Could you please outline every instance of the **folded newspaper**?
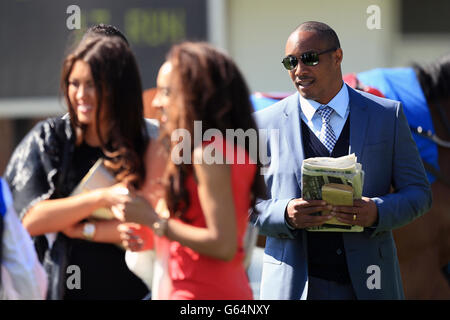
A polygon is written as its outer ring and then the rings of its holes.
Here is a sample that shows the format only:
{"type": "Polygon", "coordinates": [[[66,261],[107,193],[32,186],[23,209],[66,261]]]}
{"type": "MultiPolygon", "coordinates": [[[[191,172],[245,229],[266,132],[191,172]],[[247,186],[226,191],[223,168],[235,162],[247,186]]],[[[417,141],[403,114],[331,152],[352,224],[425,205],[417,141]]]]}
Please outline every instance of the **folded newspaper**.
{"type": "MultiPolygon", "coordinates": [[[[364,179],[364,174],[361,164],[357,162],[357,158],[354,153],[340,158],[322,157],[318,157],[305,159],[302,164],[302,198],[306,200],[324,200],[333,205],[352,205],[354,199],[361,199],[364,179]]],[[[337,219],[333,218],[321,226],[307,228],[308,231],[331,232],[363,232],[363,227],[341,223],[337,219]]],[[[329,214],[325,211],[317,214],[329,214]]]]}

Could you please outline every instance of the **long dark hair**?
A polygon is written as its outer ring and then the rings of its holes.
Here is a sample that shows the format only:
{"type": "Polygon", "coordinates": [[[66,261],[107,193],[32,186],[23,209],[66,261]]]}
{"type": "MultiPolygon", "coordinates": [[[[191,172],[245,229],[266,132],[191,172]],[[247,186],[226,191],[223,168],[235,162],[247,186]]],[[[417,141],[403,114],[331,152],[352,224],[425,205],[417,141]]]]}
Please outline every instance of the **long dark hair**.
{"type": "MultiPolygon", "coordinates": [[[[226,137],[226,129],[241,129],[245,131],[252,129],[257,133],[257,127],[252,115],[253,109],[248,88],[242,74],[229,56],[206,43],[198,42],[186,42],[173,46],[168,55],[167,59],[172,65],[170,102],[168,122],[166,126],[166,137],[176,129],[186,129],[193,138],[194,128],[194,121],[202,121],[202,133],[209,129],[217,129],[226,137]]],[[[170,212],[180,215],[189,207],[189,198],[184,183],[188,174],[192,173],[192,164],[186,163],[176,164],[169,162],[166,174],[166,201],[170,212]]],[[[266,192],[264,180],[260,173],[261,163],[258,159],[252,159],[258,163],[251,190],[251,208],[254,208],[256,198],[265,198],[266,192]]],[[[249,150],[250,146],[246,143],[243,147],[250,154],[249,150]]],[[[195,147],[191,143],[191,156],[195,147]]]]}
{"type": "Polygon", "coordinates": [[[100,110],[103,109],[106,116],[107,128],[106,140],[101,134],[99,124],[96,129],[103,150],[107,158],[106,165],[115,173],[117,180],[127,182],[137,188],[141,185],[145,177],[145,167],[143,163],[143,156],[147,146],[148,138],[143,117],[142,87],[138,68],[133,54],[126,43],[118,37],[99,37],[91,36],[81,41],[79,45],[64,60],[61,79],[61,86],[69,111],[71,123],[74,128],[81,130],[83,139],[87,128],[79,122],[68,95],[68,80],[75,62],[79,60],[86,62],[90,67],[95,86],[98,104],[96,111],[96,123],[100,124],[100,110]]]}

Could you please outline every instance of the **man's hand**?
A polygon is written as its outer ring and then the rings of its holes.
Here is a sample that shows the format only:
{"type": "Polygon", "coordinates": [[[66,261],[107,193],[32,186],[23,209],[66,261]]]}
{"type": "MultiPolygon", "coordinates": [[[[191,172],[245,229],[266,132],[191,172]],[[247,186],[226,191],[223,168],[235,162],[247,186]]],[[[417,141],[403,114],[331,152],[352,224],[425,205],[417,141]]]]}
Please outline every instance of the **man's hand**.
{"type": "Polygon", "coordinates": [[[320,226],[332,218],[332,215],[320,216],[321,215],[315,216],[311,215],[311,214],[319,212],[326,210],[331,210],[332,206],[331,205],[327,205],[325,201],[321,200],[305,200],[301,198],[290,200],[287,206],[285,216],[288,223],[293,227],[298,229],[302,229],[308,227],[320,226]]]}
{"type": "Polygon", "coordinates": [[[362,200],[354,200],[354,206],[333,206],[331,214],[336,217],[338,221],[348,224],[352,225],[356,225],[366,227],[371,227],[377,221],[378,213],[377,207],[374,201],[366,197],[362,197],[362,200]]]}

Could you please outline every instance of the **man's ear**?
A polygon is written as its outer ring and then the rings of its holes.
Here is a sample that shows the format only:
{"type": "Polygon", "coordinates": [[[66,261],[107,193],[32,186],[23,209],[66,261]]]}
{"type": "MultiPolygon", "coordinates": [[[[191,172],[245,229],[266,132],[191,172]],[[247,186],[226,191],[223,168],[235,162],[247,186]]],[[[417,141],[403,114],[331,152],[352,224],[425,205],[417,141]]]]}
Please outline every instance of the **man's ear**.
{"type": "Polygon", "coordinates": [[[335,51],[334,56],[334,60],[336,64],[336,65],[340,65],[342,63],[343,57],[343,50],[340,48],[339,48],[335,51]]]}

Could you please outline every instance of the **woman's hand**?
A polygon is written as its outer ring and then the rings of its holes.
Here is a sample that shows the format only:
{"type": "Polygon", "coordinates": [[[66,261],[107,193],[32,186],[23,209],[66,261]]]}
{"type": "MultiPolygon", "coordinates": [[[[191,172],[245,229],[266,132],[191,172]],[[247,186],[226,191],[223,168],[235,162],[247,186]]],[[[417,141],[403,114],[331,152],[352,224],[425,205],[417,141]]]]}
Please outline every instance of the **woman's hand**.
{"type": "Polygon", "coordinates": [[[143,251],[153,249],[153,233],[152,229],[146,226],[141,225],[133,223],[123,223],[118,226],[117,229],[120,233],[120,236],[122,240],[122,244],[127,250],[136,251],[143,251]]]}
{"type": "Polygon", "coordinates": [[[101,202],[101,207],[105,207],[110,208],[117,205],[127,202],[131,199],[129,195],[130,193],[127,187],[122,183],[118,183],[110,187],[103,188],[97,189],[91,192],[97,192],[99,197],[99,201],[101,202]]]}
{"type": "Polygon", "coordinates": [[[148,201],[141,196],[136,195],[132,197],[128,197],[127,201],[120,203],[112,207],[112,211],[117,219],[124,222],[130,222],[139,224],[150,227],[154,224],[153,223],[159,219],[158,215],[148,201]]]}

